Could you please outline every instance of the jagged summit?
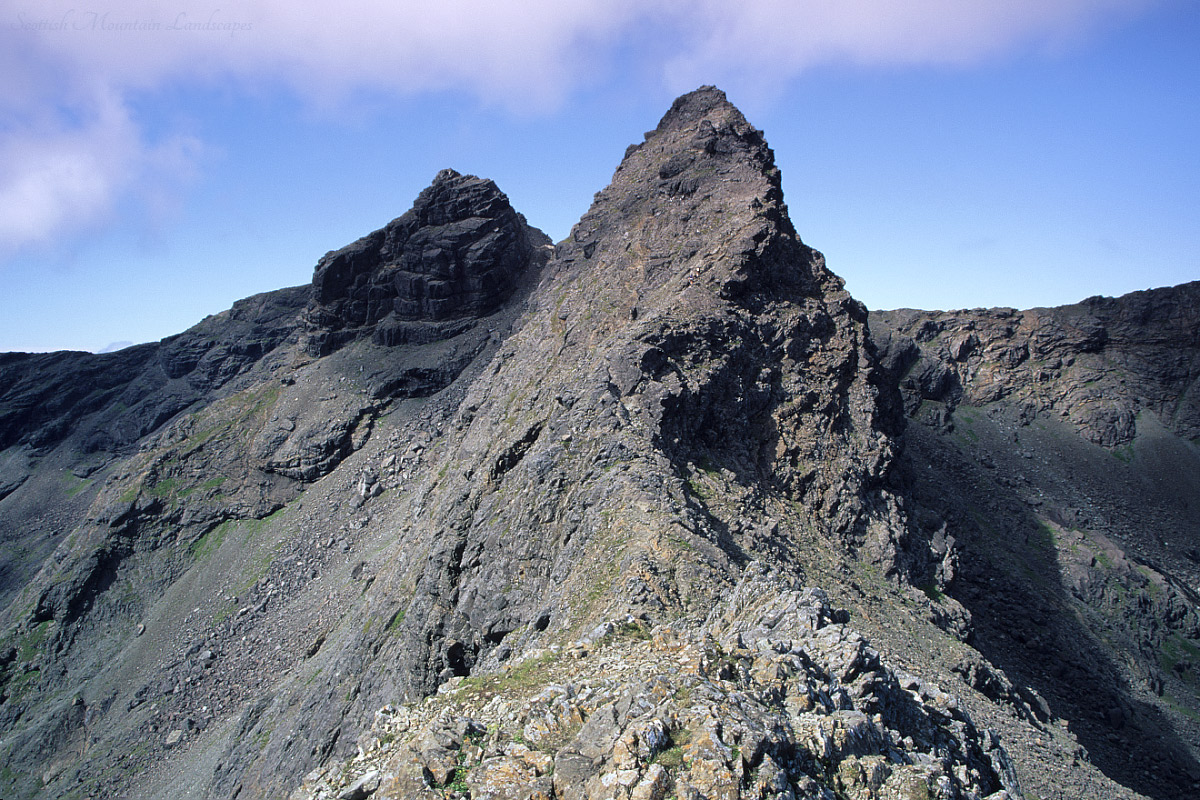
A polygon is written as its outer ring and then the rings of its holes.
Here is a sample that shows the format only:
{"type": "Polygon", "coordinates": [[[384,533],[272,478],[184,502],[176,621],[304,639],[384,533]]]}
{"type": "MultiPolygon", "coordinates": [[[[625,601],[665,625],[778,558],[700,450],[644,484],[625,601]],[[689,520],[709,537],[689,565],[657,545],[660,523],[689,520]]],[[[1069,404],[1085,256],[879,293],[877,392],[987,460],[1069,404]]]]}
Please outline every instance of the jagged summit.
{"type": "MultiPolygon", "coordinates": [[[[872,358],[858,351],[865,341],[866,310],[845,292],[842,281],[825,268],[823,256],[800,241],[788,216],[772,151],[762,136],[717,89],[705,87],[678,99],[645,141],[628,149],[612,180],[557,251],[548,273],[561,286],[553,299],[567,345],[584,335],[594,343],[610,333],[636,342],[619,348],[610,371],[623,377],[648,343],[656,347],[645,357],[659,366],[643,366],[658,377],[666,369],[660,350],[673,359],[713,359],[711,377],[683,389],[657,413],[662,446],[681,462],[714,460],[740,473],[810,493],[813,504],[838,510],[842,530],[856,526],[858,502],[836,499],[848,481],[855,495],[880,478],[890,458],[888,439],[898,426],[897,406],[874,386],[872,358]],[[585,293],[571,291],[580,282],[590,287],[585,293]],[[834,460],[817,454],[838,452],[834,460]],[[823,408],[823,415],[803,413],[823,408]]],[[[617,383],[625,391],[631,375],[617,383]]]]}
{"type": "Polygon", "coordinates": [[[508,298],[523,273],[541,257],[540,248],[550,241],[512,208],[506,195],[491,181],[444,168],[419,195],[410,211],[378,230],[337,251],[326,254],[314,268],[313,295],[307,311],[308,349],[314,354],[326,354],[352,339],[370,336],[379,344],[431,341],[462,330],[462,325],[446,324],[488,314],[508,298]]]}
{"type": "Polygon", "coordinates": [[[739,110],[730,102],[723,91],[712,85],[705,85],[676,99],[660,121],[654,132],[657,133],[673,127],[678,128],[693,126],[706,117],[711,120],[717,116],[728,116],[742,124],[746,124],[746,120],[739,110]]]}
{"type": "Polygon", "coordinates": [[[706,87],[679,98],[644,142],[629,147],[609,186],[605,188],[556,253],[559,267],[570,269],[585,262],[609,264],[642,277],[639,292],[690,292],[699,303],[701,294],[773,293],[784,290],[822,291],[816,284],[834,280],[831,290],[841,287],[824,269],[821,255],[803,245],[789,220],[772,151],[762,136],[717,89],[706,87]]]}

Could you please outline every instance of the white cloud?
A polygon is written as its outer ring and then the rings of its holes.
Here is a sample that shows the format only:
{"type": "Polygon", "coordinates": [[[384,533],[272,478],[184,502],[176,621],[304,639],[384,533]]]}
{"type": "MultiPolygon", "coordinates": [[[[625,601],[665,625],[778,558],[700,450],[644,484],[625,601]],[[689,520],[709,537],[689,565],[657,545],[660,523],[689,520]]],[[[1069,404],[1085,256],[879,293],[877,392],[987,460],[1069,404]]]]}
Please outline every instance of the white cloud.
{"type": "Polygon", "coordinates": [[[110,216],[119,197],[132,193],[140,196],[151,213],[168,203],[162,199],[165,188],[191,176],[200,144],[186,136],[173,136],[156,143],[145,143],[123,100],[110,89],[97,89],[90,97],[74,100],[67,115],[47,113],[29,114],[0,134],[0,254],[10,253],[24,246],[53,243],[63,233],[85,233],[110,216]]]}
{"type": "Polygon", "coordinates": [[[520,4],[471,0],[424,0],[386,4],[368,0],[343,0],[335,5],[279,0],[256,0],[230,8],[212,3],[109,2],[99,11],[80,10],[75,2],[43,1],[32,11],[17,12],[15,25],[55,61],[81,71],[99,71],[118,86],[153,86],[170,77],[234,77],[252,81],[282,80],[301,90],[342,91],[360,86],[410,92],[461,87],[510,105],[555,101],[586,75],[590,59],[600,55],[601,47],[647,9],[632,0],[529,0],[520,4]]]}
{"type": "Polygon", "coordinates": [[[752,0],[736,5],[719,0],[700,0],[683,12],[690,35],[687,46],[666,64],[671,82],[686,85],[697,75],[717,73],[743,79],[786,80],[801,71],[820,64],[843,63],[872,66],[975,63],[1019,46],[1055,47],[1083,35],[1090,27],[1143,9],[1156,0],[892,0],[752,0]]]}
{"type": "Polygon", "coordinates": [[[359,89],[407,94],[455,88],[515,110],[550,109],[609,65],[623,40],[652,30],[662,41],[653,52],[638,53],[674,90],[716,80],[739,82],[783,81],[814,64],[844,62],[872,65],[975,62],[1019,45],[1060,42],[1099,21],[1142,8],[1155,0],[728,0],[531,0],[519,4],[473,0],[424,0],[383,5],[371,0],[342,0],[333,8],[297,0],[259,0],[228,7],[211,3],[113,0],[94,9],[80,8],[74,0],[29,0],[28,6],[0,12],[0,67],[9,79],[0,85],[0,140],[0,246],[21,246],[103,218],[125,192],[138,191],[164,158],[185,171],[191,158],[186,143],[146,141],[123,98],[131,91],[158,92],[178,81],[233,81],[260,88],[282,84],[319,102],[335,102],[359,89]]]}
{"type": "Polygon", "coordinates": [[[79,110],[83,118],[71,127],[35,123],[7,131],[0,146],[0,249],[43,241],[57,231],[75,226],[86,226],[109,211],[113,197],[122,188],[138,147],[136,132],[119,101],[109,95],[96,98],[90,108],[79,110]]]}

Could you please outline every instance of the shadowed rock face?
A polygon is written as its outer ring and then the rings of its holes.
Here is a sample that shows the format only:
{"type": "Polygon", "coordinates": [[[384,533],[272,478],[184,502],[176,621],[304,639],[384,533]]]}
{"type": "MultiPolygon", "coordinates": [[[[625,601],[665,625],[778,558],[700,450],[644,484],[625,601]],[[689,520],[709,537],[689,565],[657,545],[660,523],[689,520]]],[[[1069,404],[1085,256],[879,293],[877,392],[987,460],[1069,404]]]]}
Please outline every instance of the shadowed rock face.
{"type": "Polygon", "coordinates": [[[1087,440],[1108,447],[1128,444],[1136,436],[1135,419],[1141,411],[1153,411],[1176,434],[1188,440],[1200,440],[1200,282],[1134,293],[1118,298],[1095,297],[1070,306],[1019,311],[1004,308],[938,312],[903,310],[873,313],[872,322],[909,397],[944,403],[951,409],[961,401],[978,405],[1002,400],[1018,408],[1026,420],[1053,415],[1069,420],[1087,440]]]}
{"type": "Polygon", "coordinates": [[[80,438],[78,446],[88,452],[111,453],[127,446],[156,429],[193,403],[207,399],[298,332],[299,314],[309,297],[309,287],[296,287],[257,295],[237,302],[233,308],[210,317],[188,331],[154,343],[140,345],[108,354],[69,352],[43,354],[0,353],[0,449],[18,445],[47,449],[74,433],[80,438]]]}
{"type": "MultiPolygon", "coordinates": [[[[1033,688],[1046,700],[1045,713],[1067,718],[1094,762],[1122,783],[1154,797],[1187,796],[1200,773],[1195,754],[1200,735],[1188,711],[1200,699],[1200,672],[1192,667],[1200,632],[1200,546],[1200,448],[1200,282],[1054,308],[871,312],[872,331],[886,367],[900,384],[911,417],[901,471],[910,483],[905,494],[927,523],[956,539],[958,573],[947,590],[970,610],[976,634],[973,645],[1022,689],[1033,688]]],[[[965,662],[960,673],[995,696],[1001,685],[981,677],[965,662]]]]}
{"type": "Polygon", "coordinates": [[[446,324],[489,314],[509,297],[522,273],[529,267],[537,248],[549,244],[548,238],[528,226],[493,182],[444,169],[428,188],[421,192],[410,211],[383,228],[319,260],[313,279],[313,296],[307,314],[310,353],[327,354],[351,339],[370,334],[380,344],[430,341],[462,330],[462,325],[446,324]]]}

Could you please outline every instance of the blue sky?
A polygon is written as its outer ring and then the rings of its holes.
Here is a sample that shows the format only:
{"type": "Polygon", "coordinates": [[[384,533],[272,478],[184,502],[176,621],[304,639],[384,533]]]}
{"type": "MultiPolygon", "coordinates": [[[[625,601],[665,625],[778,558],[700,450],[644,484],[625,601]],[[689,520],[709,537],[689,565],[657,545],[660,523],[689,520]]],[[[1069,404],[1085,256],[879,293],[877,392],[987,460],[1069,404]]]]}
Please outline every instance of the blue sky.
{"type": "Polygon", "coordinates": [[[560,240],[610,178],[626,147],[654,125],[676,95],[708,82],[721,86],[774,146],[796,228],[870,308],[1052,305],[1200,279],[1200,4],[1192,0],[705,0],[531,0],[525,3],[401,2],[381,10],[365,0],[342,0],[334,11],[294,0],[256,0],[231,9],[211,3],[110,2],[90,8],[73,2],[0,0],[0,350],[100,349],[114,342],[155,340],[177,332],[249,294],[308,282],[317,258],[398,217],[443,166],[493,178],[532,223],[560,240]]]}

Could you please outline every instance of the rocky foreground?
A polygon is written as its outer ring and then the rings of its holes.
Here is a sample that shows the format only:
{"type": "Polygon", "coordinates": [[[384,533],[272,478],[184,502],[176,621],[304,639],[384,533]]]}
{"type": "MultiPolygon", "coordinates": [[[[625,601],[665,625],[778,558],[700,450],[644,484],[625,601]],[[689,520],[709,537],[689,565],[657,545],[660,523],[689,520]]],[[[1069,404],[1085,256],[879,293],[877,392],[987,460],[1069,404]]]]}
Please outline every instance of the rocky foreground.
{"type": "Polygon", "coordinates": [[[0,684],[0,796],[22,798],[757,798],[1179,798],[1200,790],[1200,528],[1198,308],[1196,284],[1062,309],[867,313],[791,225],[770,147],[720,91],[707,87],[682,97],[626,157],[567,240],[552,246],[490,181],[443,170],[403,217],[318,261],[312,284],[249,298],[176,337],[112,354],[0,354],[0,684]]]}
{"type": "Polygon", "coordinates": [[[1020,798],[1017,774],[994,734],[982,735],[953,697],[912,675],[894,671],[844,621],[848,614],[831,608],[822,590],[792,588],[754,561],[732,595],[700,626],[666,625],[649,632],[635,619],[603,624],[569,647],[535,651],[502,672],[479,678],[453,679],[419,706],[381,708],[353,759],[317,770],[289,798],[315,800],[380,792],[380,796],[438,798],[458,792],[486,798],[513,797],[783,797],[909,798],[914,796],[1020,798]]]}

